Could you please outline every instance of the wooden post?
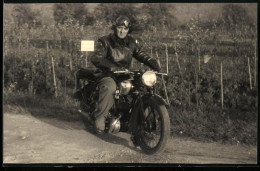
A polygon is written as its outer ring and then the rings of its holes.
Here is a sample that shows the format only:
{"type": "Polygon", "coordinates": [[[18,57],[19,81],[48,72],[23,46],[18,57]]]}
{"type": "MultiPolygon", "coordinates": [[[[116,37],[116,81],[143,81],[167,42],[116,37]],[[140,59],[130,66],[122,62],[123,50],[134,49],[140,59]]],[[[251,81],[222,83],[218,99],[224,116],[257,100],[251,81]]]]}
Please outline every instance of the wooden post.
{"type": "Polygon", "coordinates": [[[49,51],[49,45],[47,40],[46,42],[46,47],[47,55],[50,56],[48,55],[49,51]]]}
{"type": "Polygon", "coordinates": [[[189,107],[191,102],[190,93],[190,82],[189,84],[189,92],[188,96],[189,95],[188,101],[189,107]]]}
{"type": "MultiPolygon", "coordinates": [[[[196,76],[196,83],[197,81],[196,85],[197,85],[196,89],[196,93],[197,93],[199,88],[201,87],[199,87],[200,85],[199,86],[200,79],[199,81],[200,77],[200,48],[198,45],[198,68],[196,76]]],[[[199,98],[197,94],[196,96],[197,100],[197,105],[199,106],[199,102],[198,104],[199,101],[199,98]]]]}
{"type": "Polygon", "coordinates": [[[72,55],[70,53],[69,55],[70,61],[69,59],[70,63],[69,61],[70,71],[74,70],[73,69],[72,62],[72,55]]]}
{"type": "Polygon", "coordinates": [[[221,81],[220,79],[221,85],[221,104],[222,110],[224,105],[224,100],[223,87],[223,76],[222,65],[222,61],[221,63],[221,69],[220,67],[221,73],[221,81]]]}
{"type": "MultiPolygon", "coordinates": [[[[33,95],[34,89],[34,62],[32,59],[32,64],[31,73],[32,79],[31,81],[32,83],[30,88],[29,86],[30,94],[33,95]]],[[[35,56],[36,58],[36,55],[35,56]]]]}
{"type": "Polygon", "coordinates": [[[254,55],[255,61],[254,59],[255,64],[254,77],[254,87],[258,86],[257,85],[257,39],[255,42],[255,50],[254,55]]]}
{"type": "Polygon", "coordinates": [[[55,72],[54,63],[53,56],[51,56],[52,62],[53,78],[54,82],[55,96],[56,98],[58,96],[57,92],[57,88],[56,81],[55,72]]]}
{"type": "Polygon", "coordinates": [[[47,57],[47,64],[48,70],[46,70],[46,75],[45,80],[46,78],[46,84],[48,81],[48,76],[49,70],[50,72],[52,68],[50,55],[49,54],[49,48],[48,41],[46,41],[46,45],[47,57]]]}
{"type": "Polygon", "coordinates": [[[77,73],[74,74],[74,80],[75,78],[74,82],[75,80],[75,85],[74,92],[75,92],[80,88],[79,85],[77,78],[77,73]]]}
{"type": "Polygon", "coordinates": [[[15,60],[16,56],[16,52],[13,53],[15,53],[14,58],[14,64],[12,66],[12,82],[16,81],[15,80],[15,68],[16,64],[15,60]]]}
{"type": "Polygon", "coordinates": [[[198,69],[200,72],[200,62],[201,64],[200,59],[200,47],[198,47],[198,69]]]}
{"type": "MultiPolygon", "coordinates": [[[[53,56],[51,56],[52,67],[53,75],[54,85],[55,93],[55,97],[57,97],[57,88],[56,81],[55,72],[54,63],[53,56]]],[[[46,41],[46,45],[47,55],[48,59],[50,59],[49,50],[49,45],[48,41],[46,41]]],[[[49,70],[51,68],[49,64],[49,70]]],[[[47,80],[47,76],[46,74],[46,78],[47,80]]]]}
{"type": "Polygon", "coordinates": [[[177,49],[177,43],[175,39],[175,51],[176,59],[180,73],[181,73],[180,63],[179,63],[177,49]]]}
{"type": "Polygon", "coordinates": [[[196,95],[195,93],[196,97],[196,105],[198,108],[198,92],[197,94],[198,90],[198,75],[196,67],[195,68],[195,91],[196,95]]]}
{"type": "Polygon", "coordinates": [[[68,46],[69,60],[70,61],[69,66],[70,64],[70,71],[74,70],[73,69],[72,60],[71,45],[71,41],[69,39],[68,46]]]}
{"type": "Polygon", "coordinates": [[[21,39],[19,36],[18,41],[18,53],[16,49],[15,51],[14,54],[15,52],[14,59],[14,65],[12,66],[13,72],[13,76],[12,74],[13,78],[13,82],[17,81],[16,80],[16,73],[17,69],[16,71],[17,61],[16,63],[17,53],[18,55],[21,51],[21,39]]]}
{"type": "Polygon", "coordinates": [[[85,58],[86,64],[86,69],[88,66],[88,52],[86,50],[86,60],[85,58]]]}
{"type": "Polygon", "coordinates": [[[156,50],[156,57],[160,67],[161,67],[160,59],[158,55],[158,52],[156,50]]]}
{"type": "Polygon", "coordinates": [[[66,77],[66,73],[65,76],[65,95],[66,93],[66,80],[67,82],[66,77]]]}
{"type": "Polygon", "coordinates": [[[168,57],[169,59],[168,55],[168,51],[167,44],[165,44],[166,48],[165,50],[166,52],[166,73],[168,74],[169,73],[168,64],[168,57]]]}
{"type": "Polygon", "coordinates": [[[164,76],[162,74],[161,76],[164,87],[164,91],[167,104],[170,105],[169,99],[168,98],[167,91],[165,83],[164,76]]]}
{"type": "Polygon", "coordinates": [[[252,91],[252,81],[250,67],[250,60],[248,56],[248,64],[249,78],[250,88],[252,91]]]}

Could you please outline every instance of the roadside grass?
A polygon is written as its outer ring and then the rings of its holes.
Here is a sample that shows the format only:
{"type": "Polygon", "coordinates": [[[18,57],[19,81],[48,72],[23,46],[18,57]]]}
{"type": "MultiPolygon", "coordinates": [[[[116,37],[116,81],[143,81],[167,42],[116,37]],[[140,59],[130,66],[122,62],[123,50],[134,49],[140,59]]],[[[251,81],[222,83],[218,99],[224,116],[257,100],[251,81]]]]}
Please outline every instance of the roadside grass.
{"type": "Polygon", "coordinates": [[[250,115],[254,118],[257,118],[257,111],[244,112],[238,110],[234,111],[234,109],[228,109],[214,108],[210,110],[206,110],[202,111],[198,109],[194,106],[186,109],[180,108],[171,108],[171,112],[170,116],[171,118],[171,131],[173,136],[182,137],[189,137],[196,140],[200,141],[209,142],[216,142],[234,144],[239,145],[237,144],[256,145],[257,143],[257,119],[254,120],[252,119],[245,120],[241,119],[235,119],[230,116],[235,115],[250,115]]]}

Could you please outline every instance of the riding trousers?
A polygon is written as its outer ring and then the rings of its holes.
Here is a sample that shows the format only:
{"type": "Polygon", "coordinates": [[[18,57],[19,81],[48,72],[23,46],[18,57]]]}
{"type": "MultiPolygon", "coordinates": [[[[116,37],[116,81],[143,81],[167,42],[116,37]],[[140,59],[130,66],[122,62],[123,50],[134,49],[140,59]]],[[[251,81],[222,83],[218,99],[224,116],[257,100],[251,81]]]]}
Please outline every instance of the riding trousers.
{"type": "Polygon", "coordinates": [[[110,77],[105,77],[98,81],[99,95],[99,97],[97,103],[96,109],[93,114],[95,118],[95,125],[98,129],[103,130],[105,130],[105,122],[106,118],[108,115],[110,110],[114,104],[114,94],[116,90],[116,84],[114,80],[110,77]]]}

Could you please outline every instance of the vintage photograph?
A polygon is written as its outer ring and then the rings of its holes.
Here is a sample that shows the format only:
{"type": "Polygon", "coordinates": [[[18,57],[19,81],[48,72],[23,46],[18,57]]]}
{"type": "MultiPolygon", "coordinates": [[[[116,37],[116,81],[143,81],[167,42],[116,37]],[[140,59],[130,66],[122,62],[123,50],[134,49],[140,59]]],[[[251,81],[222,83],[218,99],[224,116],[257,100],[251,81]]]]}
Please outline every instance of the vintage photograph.
{"type": "Polygon", "coordinates": [[[257,164],[258,74],[257,3],[3,3],[3,157],[3,164],[98,164],[123,163],[127,165],[136,164],[257,164]]]}

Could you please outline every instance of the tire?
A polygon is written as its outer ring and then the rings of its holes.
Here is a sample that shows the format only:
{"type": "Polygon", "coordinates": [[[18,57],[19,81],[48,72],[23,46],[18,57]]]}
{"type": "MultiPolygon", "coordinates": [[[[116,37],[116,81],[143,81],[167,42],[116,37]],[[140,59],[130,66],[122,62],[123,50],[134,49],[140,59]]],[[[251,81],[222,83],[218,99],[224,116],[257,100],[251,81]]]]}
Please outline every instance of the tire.
{"type": "Polygon", "coordinates": [[[147,117],[147,121],[143,124],[138,136],[140,148],[144,151],[144,153],[151,155],[159,152],[163,151],[166,145],[170,135],[170,123],[169,114],[165,106],[166,105],[163,105],[157,104],[154,100],[148,99],[144,101],[143,102],[144,112],[144,116],[147,117]],[[149,139],[154,135],[154,130],[158,133],[155,133],[160,135],[158,142],[156,142],[154,146],[150,146],[148,143],[152,142],[149,139]],[[155,111],[153,112],[149,115],[150,111],[155,111]],[[161,128],[160,130],[157,128],[161,128]]]}

